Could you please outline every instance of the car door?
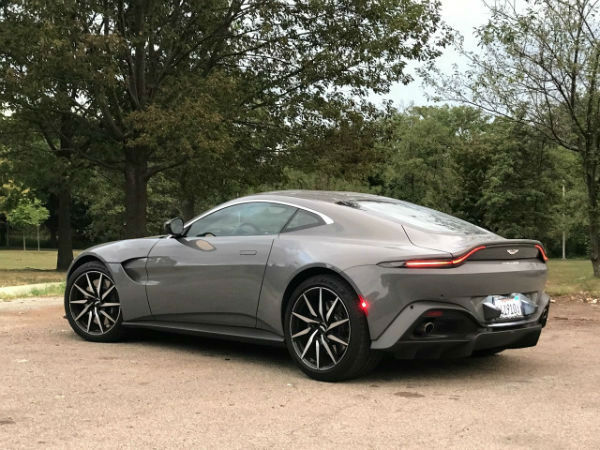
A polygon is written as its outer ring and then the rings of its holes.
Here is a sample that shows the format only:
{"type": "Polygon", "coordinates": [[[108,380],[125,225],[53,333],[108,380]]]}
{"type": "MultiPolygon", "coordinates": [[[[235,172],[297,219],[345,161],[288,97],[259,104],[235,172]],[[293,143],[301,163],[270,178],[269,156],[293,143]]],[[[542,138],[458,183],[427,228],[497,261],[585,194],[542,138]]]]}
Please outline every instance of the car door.
{"type": "Polygon", "coordinates": [[[296,208],[286,205],[267,202],[247,202],[226,207],[193,221],[184,237],[163,239],[151,250],[146,266],[148,275],[147,294],[152,314],[156,320],[254,327],[256,323],[256,312],[265,269],[274,239],[295,212],[296,208]]]}

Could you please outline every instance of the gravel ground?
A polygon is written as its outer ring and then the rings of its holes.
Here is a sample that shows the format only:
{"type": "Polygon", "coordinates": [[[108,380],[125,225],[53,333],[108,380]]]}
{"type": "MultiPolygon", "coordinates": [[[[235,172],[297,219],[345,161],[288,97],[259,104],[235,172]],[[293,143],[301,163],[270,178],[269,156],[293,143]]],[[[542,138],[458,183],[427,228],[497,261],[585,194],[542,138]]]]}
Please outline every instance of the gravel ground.
{"type": "Polygon", "coordinates": [[[395,448],[399,447],[496,448],[599,448],[600,376],[600,306],[572,303],[553,305],[550,322],[536,348],[509,351],[494,357],[446,361],[417,362],[385,361],[371,376],[350,382],[329,384],[310,380],[294,367],[285,350],[181,336],[142,332],[119,344],[96,344],[83,341],[69,329],[58,298],[0,302],[0,448],[44,447],[55,448],[166,448],[342,447],[395,448]]]}

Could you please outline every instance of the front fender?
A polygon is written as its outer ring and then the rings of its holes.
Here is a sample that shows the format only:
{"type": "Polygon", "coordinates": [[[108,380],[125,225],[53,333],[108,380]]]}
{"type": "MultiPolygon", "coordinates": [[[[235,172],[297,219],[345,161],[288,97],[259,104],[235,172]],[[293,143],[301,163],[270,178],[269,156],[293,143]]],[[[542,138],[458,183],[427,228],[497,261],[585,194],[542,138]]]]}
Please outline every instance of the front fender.
{"type": "Polygon", "coordinates": [[[92,261],[100,261],[105,265],[115,282],[121,303],[122,317],[126,321],[151,317],[151,311],[147,299],[145,283],[133,280],[124,269],[122,263],[129,260],[146,258],[154,245],[158,242],[158,238],[142,238],[108,243],[95,246],[85,250],[75,258],[67,272],[67,280],[71,273],[83,264],[92,261]]]}

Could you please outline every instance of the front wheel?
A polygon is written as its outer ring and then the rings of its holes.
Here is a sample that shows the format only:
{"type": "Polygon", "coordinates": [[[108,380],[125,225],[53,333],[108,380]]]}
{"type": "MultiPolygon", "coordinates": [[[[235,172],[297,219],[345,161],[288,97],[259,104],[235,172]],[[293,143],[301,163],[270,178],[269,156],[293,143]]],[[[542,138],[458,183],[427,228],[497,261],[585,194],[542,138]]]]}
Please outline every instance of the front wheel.
{"type": "Polygon", "coordinates": [[[98,262],[90,262],[83,265],[75,270],[68,278],[65,293],[64,303],[66,316],[71,326],[75,332],[85,339],[97,342],[112,342],[120,339],[123,333],[121,307],[118,291],[110,274],[104,265],[98,262]]]}
{"type": "Polygon", "coordinates": [[[358,297],[350,286],[340,278],[329,275],[319,275],[307,279],[295,289],[287,306],[285,316],[285,339],[288,350],[302,371],[314,379],[325,381],[336,381],[353,378],[361,375],[376,365],[380,356],[370,350],[370,340],[365,313],[360,309],[358,297]]]}

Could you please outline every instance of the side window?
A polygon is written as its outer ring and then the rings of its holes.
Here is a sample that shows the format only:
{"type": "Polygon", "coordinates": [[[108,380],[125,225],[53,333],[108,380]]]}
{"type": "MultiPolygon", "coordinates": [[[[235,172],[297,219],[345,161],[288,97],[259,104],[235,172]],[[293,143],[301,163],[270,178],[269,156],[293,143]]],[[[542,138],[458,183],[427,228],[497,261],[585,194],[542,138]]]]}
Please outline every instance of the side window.
{"type": "Polygon", "coordinates": [[[254,202],[235,205],[222,209],[193,223],[187,233],[187,237],[210,236],[245,236],[278,234],[297,209],[287,205],[263,202],[254,202]]]}
{"type": "Polygon", "coordinates": [[[318,216],[302,209],[298,209],[296,213],[287,225],[284,231],[286,232],[299,230],[312,227],[317,226],[324,224],[324,221],[318,216]]]}

